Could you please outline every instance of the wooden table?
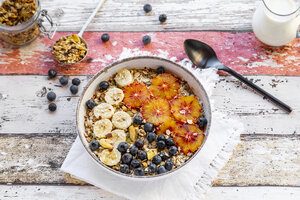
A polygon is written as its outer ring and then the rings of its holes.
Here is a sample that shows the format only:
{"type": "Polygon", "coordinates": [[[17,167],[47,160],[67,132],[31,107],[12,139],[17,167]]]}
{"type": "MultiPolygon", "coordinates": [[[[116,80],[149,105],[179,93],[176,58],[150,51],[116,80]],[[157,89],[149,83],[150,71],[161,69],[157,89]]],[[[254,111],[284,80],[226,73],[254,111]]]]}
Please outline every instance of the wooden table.
{"type": "MultiPolygon", "coordinates": [[[[59,169],[76,136],[75,117],[75,108],[82,89],[91,76],[118,57],[126,49],[136,49],[156,55],[163,55],[168,58],[175,57],[179,60],[186,57],[181,44],[187,38],[201,39],[214,47],[221,61],[230,66],[294,108],[292,113],[288,115],[229,76],[221,76],[214,93],[216,109],[225,112],[229,117],[238,119],[244,123],[245,131],[241,136],[241,140],[232,157],[213,182],[214,187],[208,195],[208,199],[216,200],[235,199],[251,200],[256,199],[300,199],[300,77],[300,42],[299,38],[289,45],[279,48],[270,48],[257,41],[251,31],[251,20],[257,1],[239,0],[228,1],[222,0],[167,0],[163,1],[155,0],[147,1],[153,5],[153,13],[147,17],[142,9],[144,1],[108,0],[88,28],[89,32],[85,35],[90,47],[89,57],[94,59],[90,63],[86,62],[70,67],[55,65],[50,50],[53,42],[41,37],[28,46],[19,49],[0,42],[0,167],[0,199],[69,199],[123,199],[101,189],[87,185],[63,173],[59,169]],[[82,81],[79,94],[74,96],[70,94],[68,87],[59,87],[58,80],[48,81],[46,74],[49,68],[56,68],[60,75],[69,74],[70,78],[79,77],[82,81]],[[51,114],[47,109],[48,103],[44,94],[51,90],[55,91],[58,97],[56,101],[59,110],[51,114]],[[100,35],[111,30],[111,41],[105,45],[100,42],[100,35]],[[153,42],[145,48],[140,40],[144,34],[151,34],[153,42]],[[169,18],[165,25],[159,25],[158,15],[165,12],[169,18]]],[[[41,0],[42,7],[47,9],[52,16],[57,12],[57,8],[62,8],[65,13],[63,17],[54,17],[60,24],[58,33],[55,39],[69,31],[78,31],[96,4],[96,0],[75,1],[41,0]]]]}

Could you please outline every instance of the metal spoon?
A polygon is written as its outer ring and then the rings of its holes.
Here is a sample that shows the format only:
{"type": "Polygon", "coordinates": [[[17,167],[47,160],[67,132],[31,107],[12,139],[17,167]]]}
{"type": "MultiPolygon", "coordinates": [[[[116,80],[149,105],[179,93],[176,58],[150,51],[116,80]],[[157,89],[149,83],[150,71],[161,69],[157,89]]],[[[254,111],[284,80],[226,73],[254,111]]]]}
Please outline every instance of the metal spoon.
{"type": "MultiPolygon", "coordinates": [[[[88,51],[88,47],[87,43],[83,38],[82,36],[87,27],[90,23],[96,14],[99,9],[103,4],[106,1],[104,0],[100,0],[97,5],[93,12],[83,26],[78,34],[77,34],[81,40],[85,43],[87,50],[86,54],[85,55],[82,59],[75,63],[64,63],[58,60],[57,60],[55,56],[54,57],[59,63],[67,65],[70,65],[78,63],[85,59],[85,58],[87,55],[88,51]]],[[[63,36],[59,38],[54,44],[59,41],[62,37],[66,37],[64,36],[63,36]]],[[[52,51],[53,53],[53,49],[52,47],[52,51]]]]}
{"type": "Polygon", "coordinates": [[[219,61],[215,52],[210,46],[204,43],[197,40],[190,39],[186,39],[184,43],[185,52],[193,63],[195,65],[198,67],[203,68],[215,68],[219,70],[222,70],[232,75],[253,89],[280,107],[284,110],[289,113],[292,111],[292,108],[281,101],[264,90],[240,74],[236,72],[224,65],[219,61]]]}

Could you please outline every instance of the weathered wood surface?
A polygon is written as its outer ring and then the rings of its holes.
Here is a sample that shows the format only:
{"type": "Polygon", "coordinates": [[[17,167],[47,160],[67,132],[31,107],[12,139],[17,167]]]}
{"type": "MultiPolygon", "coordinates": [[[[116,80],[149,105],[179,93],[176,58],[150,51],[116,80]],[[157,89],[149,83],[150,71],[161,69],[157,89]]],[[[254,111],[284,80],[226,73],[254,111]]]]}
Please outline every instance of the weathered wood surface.
{"type": "Polygon", "coordinates": [[[78,64],[70,66],[59,65],[54,59],[51,53],[53,42],[61,36],[72,34],[68,32],[59,32],[52,41],[47,38],[39,38],[30,45],[25,47],[19,48],[12,47],[0,41],[0,74],[46,74],[49,68],[56,68],[60,74],[71,74],[75,75],[88,74],[94,74],[109,64],[120,58],[136,55],[151,55],[163,57],[178,61],[187,57],[183,48],[183,43],[185,39],[194,38],[206,42],[214,48],[220,60],[226,65],[243,74],[259,74],[282,75],[300,75],[300,38],[287,45],[280,48],[271,48],[259,42],[255,37],[253,33],[247,32],[240,33],[220,32],[155,32],[146,33],[116,32],[110,33],[111,38],[109,42],[105,43],[100,42],[101,32],[91,32],[85,33],[84,37],[89,45],[89,52],[87,58],[92,58],[92,62],[87,62],[88,59],[78,64]],[[144,46],[141,40],[145,34],[149,34],[152,38],[152,42],[148,45],[144,46]]]}
{"type": "MultiPolygon", "coordinates": [[[[206,30],[252,30],[251,22],[252,17],[258,1],[236,0],[231,1],[221,0],[166,0],[162,1],[158,0],[147,1],[137,0],[133,1],[115,0],[107,0],[87,29],[91,31],[177,31],[206,30]],[[151,15],[146,15],[142,8],[145,3],[150,3],[153,9],[151,15]],[[161,26],[158,20],[159,15],[165,13],[168,17],[167,23],[161,26]]],[[[74,1],[42,0],[42,8],[47,9],[52,16],[55,16],[59,7],[64,11],[64,16],[54,19],[60,23],[58,30],[63,31],[79,31],[97,4],[98,0],[74,1]]]]}
{"type": "MultiPolygon", "coordinates": [[[[249,135],[241,135],[242,141],[227,164],[213,184],[217,186],[252,186],[263,185],[286,186],[300,186],[300,158],[299,154],[300,150],[300,135],[261,135],[257,136],[249,135]]],[[[12,136],[0,135],[0,155],[1,163],[0,184],[10,183],[15,184],[78,184],[59,169],[75,138],[75,134],[65,135],[60,135],[58,132],[56,135],[39,136],[33,135],[29,136],[23,135],[12,136]]]]}
{"type": "MultiPolygon", "coordinates": [[[[76,76],[82,80],[78,95],[71,95],[69,88],[71,79],[75,76],[70,77],[69,86],[61,88],[58,79],[48,81],[47,76],[29,76],[19,75],[17,76],[0,76],[0,133],[9,134],[21,133],[24,134],[41,134],[58,133],[67,135],[71,133],[76,133],[75,116],[77,103],[82,90],[91,76],[76,76]],[[56,103],[58,107],[56,113],[49,113],[48,109],[48,101],[45,94],[50,91],[54,91],[57,95],[56,103]]],[[[292,107],[295,110],[289,115],[250,90],[241,86],[241,83],[230,76],[223,76],[217,85],[212,98],[215,102],[215,106],[217,110],[224,112],[231,117],[241,120],[245,125],[245,134],[300,134],[300,106],[299,101],[300,97],[299,88],[300,76],[246,76],[260,86],[292,107]]]]}
{"type": "MultiPolygon", "coordinates": [[[[1,200],[50,200],[57,199],[72,200],[76,199],[93,200],[124,200],[126,199],[117,196],[95,187],[91,186],[58,186],[46,185],[48,186],[40,185],[16,185],[11,186],[7,185],[0,185],[0,192],[1,200]]],[[[300,188],[294,187],[213,187],[211,191],[208,192],[206,200],[274,200],[281,200],[285,199],[292,200],[299,200],[300,194],[300,188]]]]}

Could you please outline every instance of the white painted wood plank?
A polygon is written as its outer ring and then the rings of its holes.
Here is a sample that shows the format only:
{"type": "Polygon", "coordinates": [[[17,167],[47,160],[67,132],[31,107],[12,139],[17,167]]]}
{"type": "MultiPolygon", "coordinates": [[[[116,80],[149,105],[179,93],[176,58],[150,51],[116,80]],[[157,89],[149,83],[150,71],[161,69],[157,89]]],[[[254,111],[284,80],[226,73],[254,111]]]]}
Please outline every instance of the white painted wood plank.
{"type": "MultiPolygon", "coordinates": [[[[145,1],[141,0],[130,1],[120,0],[107,0],[87,29],[90,31],[179,31],[202,30],[251,30],[251,21],[253,13],[255,9],[255,5],[258,0],[254,1],[242,0],[234,0],[230,1],[222,0],[166,0],[162,1],[158,0],[145,1]],[[144,3],[150,3],[153,8],[151,16],[146,16],[143,10],[144,3]],[[161,26],[157,18],[164,12],[168,17],[167,23],[161,26]]],[[[87,0],[83,1],[77,0],[67,0],[63,1],[57,0],[41,0],[42,8],[46,8],[53,17],[59,8],[63,9],[65,15],[60,18],[54,17],[55,20],[59,20],[60,25],[58,31],[79,31],[81,27],[92,11],[97,4],[97,0],[87,0]]]]}
{"type": "MultiPolygon", "coordinates": [[[[58,80],[49,81],[46,76],[29,75],[25,76],[0,76],[0,133],[26,133],[30,134],[35,133],[51,133],[72,134],[76,133],[75,119],[76,105],[83,87],[86,85],[89,76],[78,76],[82,81],[78,95],[72,96],[68,87],[59,87],[58,80]],[[51,113],[47,110],[48,102],[45,96],[45,92],[52,90],[58,95],[56,101],[58,108],[55,113],[51,113]]],[[[261,76],[247,76],[272,94],[291,106],[295,110],[289,115],[287,114],[251,91],[240,86],[239,82],[229,76],[222,77],[216,87],[213,97],[216,109],[226,113],[229,116],[241,120],[245,125],[245,134],[299,134],[300,130],[300,95],[299,91],[300,85],[300,76],[261,76]]]]}

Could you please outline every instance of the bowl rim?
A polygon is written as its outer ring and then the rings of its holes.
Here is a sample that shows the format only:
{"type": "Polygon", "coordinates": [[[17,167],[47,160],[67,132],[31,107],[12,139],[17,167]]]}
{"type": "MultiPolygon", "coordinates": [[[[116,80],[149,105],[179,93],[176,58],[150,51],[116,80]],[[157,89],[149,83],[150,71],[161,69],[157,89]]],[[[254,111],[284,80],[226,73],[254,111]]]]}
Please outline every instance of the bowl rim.
{"type": "Polygon", "coordinates": [[[135,56],[115,61],[102,69],[94,75],[84,88],[81,95],[77,105],[76,112],[76,125],[77,133],[80,139],[83,146],[88,153],[93,159],[95,161],[111,173],[115,175],[120,176],[123,178],[129,178],[133,180],[139,180],[137,179],[144,180],[151,179],[155,178],[156,179],[164,177],[167,177],[167,175],[173,175],[186,165],[196,157],[205,144],[210,131],[212,114],[210,101],[206,91],[201,83],[192,72],[179,64],[167,59],[159,57],[153,56],[135,56]],[[136,176],[122,173],[107,166],[98,159],[92,152],[86,144],[85,146],[86,139],[83,134],[80,134],[79,123],[79,114],[80,106],[82,102],[84,96],[87,90],[90,86],[101,74],[105,72],[109,69],[124,62],[125,62],[138,59],[153,59],[169,63],[181,68],[193,78],[202,89],[204,93],[205,98],[206,98],[208,103],[207,108],[208,106],[208,112],[210,113],[204,134],[205,136],[203,142],[196,152],[193,155],[193,156],[180,166],[170,171],[167,171],[166,173],[147,176],[136,176]]]}

